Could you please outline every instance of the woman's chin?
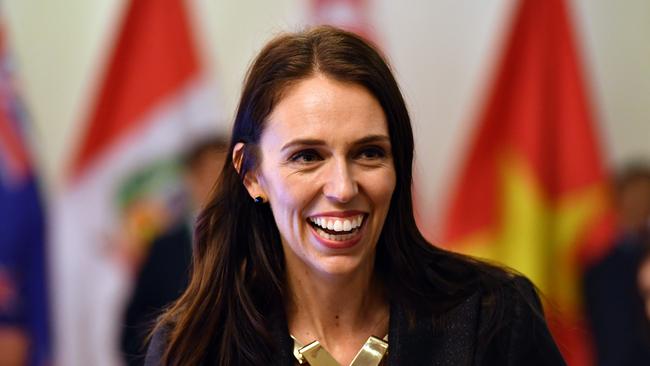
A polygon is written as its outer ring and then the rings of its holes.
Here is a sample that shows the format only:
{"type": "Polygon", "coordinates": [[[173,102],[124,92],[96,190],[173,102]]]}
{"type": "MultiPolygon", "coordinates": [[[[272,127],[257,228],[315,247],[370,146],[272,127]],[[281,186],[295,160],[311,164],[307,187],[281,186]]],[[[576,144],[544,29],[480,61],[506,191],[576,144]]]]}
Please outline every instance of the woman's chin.
{"type": "Polygon", "coordinates": [[[283,240],[283,244],[287,266],[294,274],[302,273],[312,276],[327,278],[339,278],[372,271],[374,262],[374,245],[368,242],[368,238],[363,231],[345,240],[333,240],[329,238],[318,237],[316,232],[312,229],[302,240],[301,244],[294,246],[283,240]]]}
{"type": "Polygon", "coordinates": [[[321,275],[325,277],[338,278],[342,278],[363,273],[366,271],[371,272],[372,270],[372,266],[367,264],[368,262],[357,256],[344,256],[340,255],[338,256],[333,256],[322,259],[318,264],[316,269],[319,273],[321,275]]]}

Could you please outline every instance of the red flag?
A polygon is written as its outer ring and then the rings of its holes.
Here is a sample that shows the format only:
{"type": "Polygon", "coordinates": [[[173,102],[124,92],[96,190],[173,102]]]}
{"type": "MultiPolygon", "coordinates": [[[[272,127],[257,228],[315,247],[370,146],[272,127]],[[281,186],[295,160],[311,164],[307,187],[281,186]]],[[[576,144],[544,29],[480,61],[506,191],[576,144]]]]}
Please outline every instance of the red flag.
{"type": "Polygon", "coordinates": [[[198,59],[183,1],[169,0],[154,2],[144,0],[131,3],[115,46],[115,52],[104,75],[104,81],[89,120],[86,125],[86,133],[82,140],[81,148],[75,157],[73,174],[81,173],[96,158],[104,153],[114,142],[130,132],[139,128],[141,123],[151,123],[144,116],[154,104],[175,93],[189,81],[192,77],[200,72],[198,59]]]}
{"type": "Polygon", "coordinates": [[[490,94],[478,122],[477,131],[453,194],[445,225],[444,239],[452,249],[500,261],[522,272],[533,280],[548,300],[547,309],[558,311],[548,322],[569,365],[586,365],[590,358],[579,295],[579,280],[581,271],[588,262],[601,255],[609,242],[611,215],[607,181],[582,72],[566,5],[563,0],[522,0],[517,7],[512,25],[490,94]]]}

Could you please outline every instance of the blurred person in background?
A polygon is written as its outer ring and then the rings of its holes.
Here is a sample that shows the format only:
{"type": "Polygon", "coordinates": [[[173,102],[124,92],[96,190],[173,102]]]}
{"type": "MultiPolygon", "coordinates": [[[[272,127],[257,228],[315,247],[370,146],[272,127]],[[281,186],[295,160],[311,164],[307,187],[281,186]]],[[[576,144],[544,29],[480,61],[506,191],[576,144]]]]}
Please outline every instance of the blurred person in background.
{"type": "Polygon", "coordinates": [[[227,147],[226,138],[214,137],[199,142],[189,149],[182,161],[183,183],[187,209],[186,213],[168,225],[167,229],[153,239],[149,246],[149,251],[144,257],[137,275],[134,289],[126,310],[121,342],[123,355],[129,366],[142,365],[144,361],[145,343],[146,336],[151,329],[152,323],[164,307],[177,298],[186,287],[191,259],[193,225],[198,212],[206,203],[210,192],[213,188],[223,164],[227,147]]]}
{"type": "Polygon", "coordinates": [[[648,335],[646,311],[638,286],[646,289],[647,264],[641,267],[643,255],[648,251],[650,227],[650,165],[643,163],[633,163],[624,168],[617,178],[615,185],[618,221],[618,234],[610,252],[600,261],[587,271],[584,281],[585,306],[593,332],[598,366],[646,365],[650,364],[650,339],[648,335]]]}

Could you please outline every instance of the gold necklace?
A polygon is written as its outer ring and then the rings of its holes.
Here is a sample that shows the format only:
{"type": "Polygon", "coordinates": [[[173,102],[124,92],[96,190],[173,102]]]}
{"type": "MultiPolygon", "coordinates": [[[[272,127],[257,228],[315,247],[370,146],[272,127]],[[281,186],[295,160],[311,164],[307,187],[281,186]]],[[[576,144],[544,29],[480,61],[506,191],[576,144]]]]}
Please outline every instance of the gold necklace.
{"type": "MultiPolygon", "coordinates": [[[[317,339],[306,345],[301,344],[292,334],[291,336],[294,342],[293,354],[300,364],[307,364],[313,366],[341,366],[320,343],[317,339]]],[[[388,346],[388,334],[382,339],[372,336],[370,336],[351,362],[349,366],[378,366],[387,352],[388,346]]]]}

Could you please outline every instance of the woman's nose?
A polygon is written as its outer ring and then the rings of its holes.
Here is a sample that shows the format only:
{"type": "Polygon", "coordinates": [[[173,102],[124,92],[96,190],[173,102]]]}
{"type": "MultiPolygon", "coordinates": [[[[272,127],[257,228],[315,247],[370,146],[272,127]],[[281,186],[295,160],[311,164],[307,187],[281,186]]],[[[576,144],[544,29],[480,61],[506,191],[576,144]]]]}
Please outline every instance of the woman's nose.
{"type": "Polygon", "coordinates": [[[350,168],[346,162],[336,162],[329,171],[326,183],[324,187],[324,193],[327,198],[338,202],[345,203],[351,201],[358,193],[358,185],[355,179],[351,173],[350,168]]]}

